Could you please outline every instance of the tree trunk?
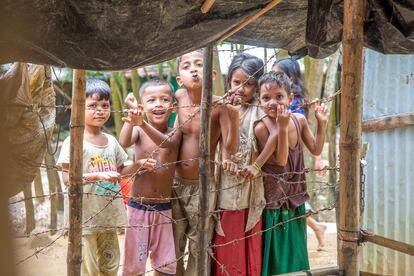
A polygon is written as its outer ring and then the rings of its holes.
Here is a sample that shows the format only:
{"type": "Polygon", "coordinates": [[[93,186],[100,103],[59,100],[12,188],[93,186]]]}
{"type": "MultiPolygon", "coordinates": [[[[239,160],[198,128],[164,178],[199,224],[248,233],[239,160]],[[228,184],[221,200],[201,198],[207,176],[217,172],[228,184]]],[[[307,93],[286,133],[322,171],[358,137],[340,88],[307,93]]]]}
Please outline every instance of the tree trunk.
{"type": "MultiPolygon", "coordinates": [[[[323,73],[323,69],[324,59],[313,59],[309,57],[306,57],[305,68],[305,76],[307,76],[306,84],[308,91],[308,100],[312,100],[315,98],[320,98],[322,93],[323,73]]],[[[313,133],[315,133],[317,126],[317,122],[313,112],[310,112],[314,109],[311,106],[308,111],[308,123],[313,133]]],[[[304,155],[306,167],[314,168],[314,159],[312,155],[309,151],[304,151],[304,155]]],[[[315,182],[316,178],[315,173],[308,173],[307,176],[308,185],[308,189],[313,189],[317,188],[314,182],[315,182]]],[[[316,206],[318,201],[316,196],[311,195],[311,205],[316,206]]],[[[316,195],[316,193],[313,194],[316,195]]]]}
{"type": "Polygon", "coordinates": [[[137,100],[140,101],[139,90],[141,86],[141,80],[138,75],[137,70],[138,69],[132,69],[131,72],[131,84],[133,92],[137,100]]]}
{"type": "MultiPolygon", "coordinates": [[[[112,72],[110,76],[110,83],[112,94],[112,102],[113,108],[111,109],[118,111],[122,110],[122,102],[121,93],[118,85],[116,81],[116,79],[115,72],[112,72]]],[[[119,137],[120,132],[122,127],[122,121],[121,119],[122,117],[120,112],[115,112],[114,115],[114,120],[116,136],[119,137]]]]}

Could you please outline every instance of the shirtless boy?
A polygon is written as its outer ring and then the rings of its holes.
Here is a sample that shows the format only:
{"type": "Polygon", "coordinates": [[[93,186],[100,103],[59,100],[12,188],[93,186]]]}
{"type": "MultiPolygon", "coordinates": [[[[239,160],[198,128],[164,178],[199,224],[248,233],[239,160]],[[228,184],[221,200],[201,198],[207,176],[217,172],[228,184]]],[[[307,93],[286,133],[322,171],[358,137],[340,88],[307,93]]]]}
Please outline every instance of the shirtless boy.
{"type": "MultiPolygon", "coordinates": [[[[197,275],[198,265],[196,258],[199,249],[196,245],[199,204],[198,192],[199,188],[199,147],[200,115],[198,106],[201,102],[203,71],[203,52],[199,50],[185,54],[177,59],[178,76],[177,81],[181,88],[175,94],[178,104],[176,126],[182,130],[182,141],[178,158],[181,162],[177,164],[173,193],[178,199],[173,201],[173,216],[176,220],[187,218],[173,225],[176,250],[176,255],[179,259],[177,263],[177,275],[197,275]],[[185,271],[181,257],[184,253],[187,237],[189,241],[189,251],[188,264],[185,271]]],[[[215,151],[219,140],[228,153],[233,154],[238,150],[239,140],[238,111],[231,106],[220,104],[214,104],[214,102],[220,102],[220,97],[213,97],[213,104],[211,116],[210,157],[214,161],[215,151]]],[[[210,193],[210,211],[215,209],[215,195],[210,193]]],[[[210,221],[211,228],[208,232],[210,241],[213,233],[213,223],[210,221]]],[[[212,180],[209,189],[214,190],[215,186],[212,180]]]]}
{"type": "Polygon", "coordinates": [[[124,124],[119,138],[121,146],[128,147],[135,143],[135,164],[129,167],[129,172],[134,174],[138,169],[138,174],[133,183],[127,206],[128,222],[129,226],[126,230],[122,271],[121,275],[142,275],[145,271],[147,258],[149,251],[152,267],[156,270],[155,275],[173,275],[176,271],[176,260],[171,220],[172,215],[170,198],[171,198],[173,180],[175,165],[169,163],[177,161],[178,152],[181,139],[181,131],[168,128],[168,120],[173,104],[173,89],[168,82],[157,80],[152,80],[143,84],[140,90],[140,95],[142,102],[142,106],[138,104],[132,93],[127,96],[125,102],[130,109],[127,117],[123,118],[124,124]],[[144,121],[144,112],[148,121],[144,121]]]}

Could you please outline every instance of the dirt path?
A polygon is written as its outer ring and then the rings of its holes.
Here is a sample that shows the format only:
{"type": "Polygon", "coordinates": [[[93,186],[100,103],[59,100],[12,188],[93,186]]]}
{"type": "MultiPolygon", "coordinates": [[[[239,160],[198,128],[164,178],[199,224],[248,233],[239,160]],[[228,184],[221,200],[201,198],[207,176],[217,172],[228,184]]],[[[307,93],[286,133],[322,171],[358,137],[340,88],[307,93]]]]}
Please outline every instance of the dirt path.
{"type": "MultiPolygon", "coordinates": [[[[67,238],[60,238],[53,245],[37,255],[37,256],[31,258],[18,266],[19,276],[58,276],[65,275],[66,271],[66,262],[67,238]]],[[[336,239],[335,224],[329,224],[327,232],[325,236],[325,251],[316,251],[317,241],[312,231],[308,229],[308,246],[310,262],[312,269],[332,266],[336,266],[336,239]]],[[[48,244],[58,236],[51,236],[53,237],[21,238],[15,239],[15,249],[16,261],[21,260],[35,252],[36,248],[40,248],[48,244]]],[[[124,235],[120,235],[120,245],[123,246],[124,235]]],[[[151,269],[149,265],[147,269],[151,269]]]]}

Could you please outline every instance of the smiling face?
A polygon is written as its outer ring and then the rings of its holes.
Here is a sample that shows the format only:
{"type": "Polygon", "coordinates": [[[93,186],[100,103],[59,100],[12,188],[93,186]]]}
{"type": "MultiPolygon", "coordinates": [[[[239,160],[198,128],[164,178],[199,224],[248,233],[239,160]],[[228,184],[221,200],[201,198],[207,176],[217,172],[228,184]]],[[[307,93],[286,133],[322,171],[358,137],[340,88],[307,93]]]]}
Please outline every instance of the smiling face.
{"type": "Polygon", "coordinates": [[[246,103],[251,102],[252,99],[256,91],[256,81],[253,77],[249,77],[241,68],[235,70],[232,74],[231,78],[230,87],[232,92],[235,92],[235,100],[241,103],[246,103]]]}
{"type": "Polygon", "coordinates": [[[173,100],[171,88],[167,85],[159,85],[155,86],[151,86],[147,87],[142,95],[142,102],[145,114],[148,120],[151,124],[158,125],[167,125],[168,123],[169,116],[172,110],[171,109],[173,105],[173,100]]]}
{"type": "Polygon", "coordinates": [[[260,103],[264,110],[267,115],[272,118],[277,118],[277,106],[280,105],[288,106],[292,99],[293,98],[289,97],[287,92],[284,88],[280,86],[275,83],[266,83],[260,86],[260,92],[260,98],[259,96],[260,103]]]}
{"type": "Polygon", "coordinates": [[[85,101],[85,108],[86,106],[85,115],[85,124],[89,126],[96,127],[102,127],[109,118],[110,116],[110,104],[109,100],[107,100],[103,99],[99,100],[99,96],[96,94],[92,94],[92,95],[86,98],[85,101]]]}

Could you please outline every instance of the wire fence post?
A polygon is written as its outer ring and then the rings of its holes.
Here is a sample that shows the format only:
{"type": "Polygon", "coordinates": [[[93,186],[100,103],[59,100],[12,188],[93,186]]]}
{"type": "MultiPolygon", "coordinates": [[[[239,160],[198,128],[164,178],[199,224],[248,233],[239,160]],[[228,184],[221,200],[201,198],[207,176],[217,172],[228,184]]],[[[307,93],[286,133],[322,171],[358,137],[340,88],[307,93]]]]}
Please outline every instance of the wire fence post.
{"type": "Polygon", "coordinates": [[[207,251],[207,247],[209,242],[208,227],[209,206],[210,182],[211,173],[210,160],[210,124],[212,95],[212,86],[213,82],[212,77],[213,49],[214,43],[212,43],[207,45],[204,51],[203,79],[202,88],[202,94],[200,110],[200,126],[199,149],[200,160],[199,161],[199,208],[200,220],[198,224],[198,246],[199,250],[198,259],[198,276],[207,276],[208,272],[209,256],[207,251]]]}
{"type": "Polygon", "coordinates": [[[365,1],[355,0],[344,0],[344,9],[343,46],[343,58],[341,112],[340,141],[340,174],[339,197],[339,211],[338,244],[339,248],[338,253],[338,262],[340,270],[346,275],[360,275],[359,247],[360,231],[360,172],[362,104],[363,44],[363,22],[364,12],[363,10],[365,1]]]}
{"type": "Polygon", "coordinates": [[[73,84],[72,89],[73,93],[72,100],[72,107],[70,129],[70,155],[69,178],[69,187],[68,191],[69,205],[69,236],[67,258],[67,276],[79,276],[81,271],[82,255],[81,236],[82,238],[82,193],[83,189],[82,184],[83,162],[83,141],[84,131],[85,109],[85,104],[86,70],[75,70],[73,72],[73,84]]]}

